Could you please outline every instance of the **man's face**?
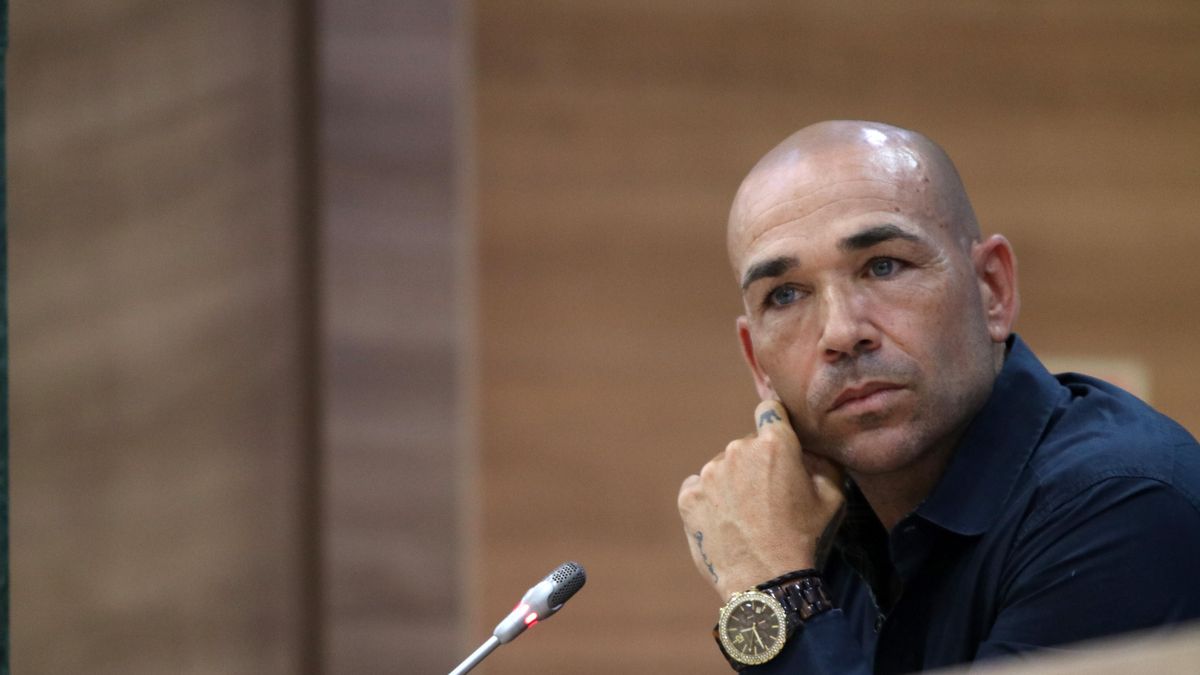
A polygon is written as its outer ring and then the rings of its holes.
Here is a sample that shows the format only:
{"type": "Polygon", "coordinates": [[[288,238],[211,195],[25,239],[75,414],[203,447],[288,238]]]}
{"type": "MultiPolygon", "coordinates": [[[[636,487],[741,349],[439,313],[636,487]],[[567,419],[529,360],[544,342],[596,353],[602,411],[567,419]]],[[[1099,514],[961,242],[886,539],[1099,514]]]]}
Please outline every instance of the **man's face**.
{"type": "Polygon", "coordinates": [[[995,340],[989,335],[972,248],[955,225],[944,221],[947,212],[916,155],[899,150],[870,153],[832,152],[762,172],[744,185],[733,216],[736,227],[730,244],[747,314],[740,320],[744,341],[749,341],[761,395],[778,397],[787,409],[805,450],[828,458],[854,473],[876,475],[905,469],[936,450],[947,450],[988,395],[995,373],[995,340]]]}

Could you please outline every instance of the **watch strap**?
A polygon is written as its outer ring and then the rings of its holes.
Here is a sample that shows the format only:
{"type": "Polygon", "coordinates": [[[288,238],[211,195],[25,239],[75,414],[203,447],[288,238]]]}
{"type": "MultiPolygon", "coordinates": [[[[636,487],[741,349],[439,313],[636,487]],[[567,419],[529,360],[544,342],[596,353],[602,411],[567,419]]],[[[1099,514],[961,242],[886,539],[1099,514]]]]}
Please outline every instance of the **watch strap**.
{"type": "Polygon", "coordinates": [[[789,618],[789,638],[793,627],[793,620],[797,623],[803,623],[818,615],[830,610],[834,607],[824,590],[821,577],[814,572],[780,584],[758,588],[775,598],[784,608],[789,618]]]}
{"type": "MultiPolygon", "coordinates": [[[[786,618],[786,639],[790,639],[799,625],[818,615],[833,609],[834,605],[825,592],[821,578],[815,570],[808,569],[786,574],[759,585],[755,588],[769,595],[782,605],[786,618]]],[[[735,659],[727,653],[720,639],[718,622],[712,629],[713,638],[722,654],[735,671],[741,671],[750,666],[735,659]]]]}

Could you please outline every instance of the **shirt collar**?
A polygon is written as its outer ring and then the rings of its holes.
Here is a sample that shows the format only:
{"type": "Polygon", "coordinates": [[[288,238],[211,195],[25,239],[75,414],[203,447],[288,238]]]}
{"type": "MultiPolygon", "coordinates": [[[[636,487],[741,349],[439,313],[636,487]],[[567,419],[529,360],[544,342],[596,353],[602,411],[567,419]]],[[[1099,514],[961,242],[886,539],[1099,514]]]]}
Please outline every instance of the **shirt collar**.
{"type": "Polygon", "coordinates": [[[995,522],[1040,439],[1062,394],[1062,388],[1021,339],[1014,334],[1009,337],[1006,359],[985,405],[969,424],[947,469],[929,496],[917,509],[916,515],[951,532],[971,536],[982,534],[995,522]]]}

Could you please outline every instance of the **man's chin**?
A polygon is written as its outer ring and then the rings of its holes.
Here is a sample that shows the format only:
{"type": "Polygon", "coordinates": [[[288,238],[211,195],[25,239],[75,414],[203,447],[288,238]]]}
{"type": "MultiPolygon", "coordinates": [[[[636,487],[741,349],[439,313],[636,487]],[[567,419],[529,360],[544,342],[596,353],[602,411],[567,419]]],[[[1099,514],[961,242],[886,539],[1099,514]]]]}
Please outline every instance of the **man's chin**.
{"type": "Polygon", "coordinates": [[[853,474],[866,475],[877,475],[890,473],[902,469],[916,459],[920,453],[911,430],[881,423],[877,426],[868,428],[860,427],[853,433],[837,441],[817,444],[813,453],[823,457],[841,466],[853,474]]]}
{"type": "Polygon", "coordinates": [[[883,428],[895,416],[889,411],[873,411],[863,413],[855,416],[849,420],[849,423],[860,432],[868,432],[883,428]]]}

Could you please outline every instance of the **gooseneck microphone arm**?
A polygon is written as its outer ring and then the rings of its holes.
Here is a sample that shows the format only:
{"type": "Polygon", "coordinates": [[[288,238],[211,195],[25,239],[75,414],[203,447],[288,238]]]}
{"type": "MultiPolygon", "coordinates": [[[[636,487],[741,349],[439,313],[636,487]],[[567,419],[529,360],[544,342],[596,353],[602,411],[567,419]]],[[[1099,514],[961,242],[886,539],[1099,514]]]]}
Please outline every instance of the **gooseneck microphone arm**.
{"type": "Polygon", "coordinates": [[[566,562],[559,566],[537,584],[528,590],[517,605],[494,629],[493,635],[453,670],[449,675],[463,675],[472,669],[500,645],[511,641],[532,625],[556,613],[586,582],[586,574],[582,566],[574,562],[566,562]]]}
{"type": "Polygon", "coordinates": [[[493,635],[453,670],[449,675],[461,675],[471,670],[488,655],[498,647],[501,643],[499,638],[493,635]]]}

